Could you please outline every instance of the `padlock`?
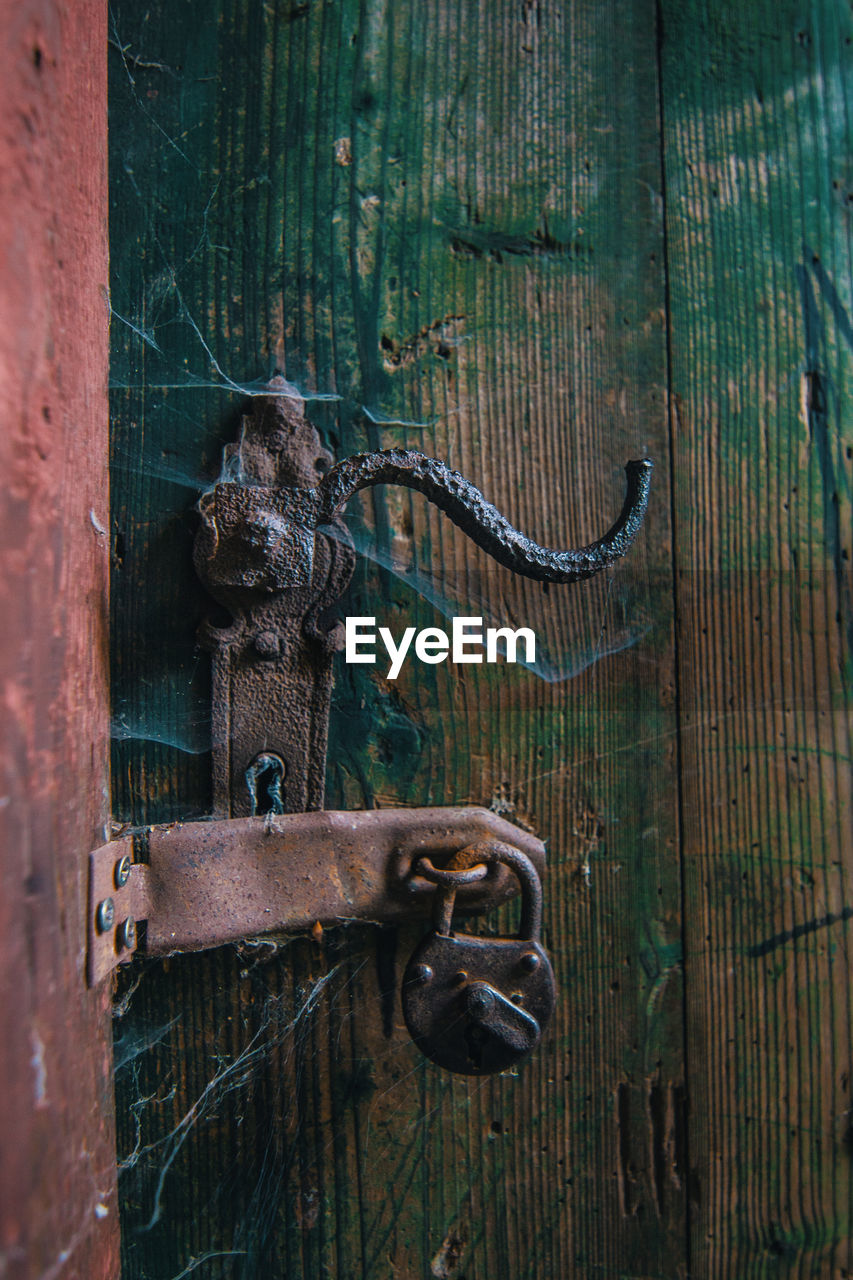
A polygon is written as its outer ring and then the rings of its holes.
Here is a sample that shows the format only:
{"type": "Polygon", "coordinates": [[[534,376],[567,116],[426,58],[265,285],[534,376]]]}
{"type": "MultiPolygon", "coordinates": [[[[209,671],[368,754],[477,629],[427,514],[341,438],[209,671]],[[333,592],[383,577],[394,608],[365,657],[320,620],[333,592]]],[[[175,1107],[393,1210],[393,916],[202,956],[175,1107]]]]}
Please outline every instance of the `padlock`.
{"type": "Polygon", "coordinates": [[[438,884],[432,930],[416,949],[404,973],[402,992],[403,1013],[408,1030],[421,1051],[437,1065],[454,1072],[471,1075],[499,1073],[515,1065],[536,1047],[555,1006],[556,993],[552,966],[540,942],[542,910],[541,883],[533,863],[521,851],[497,840],[471,845],[456,854],[447,868],[439,872],[424,858],[419,869],[438,884]],[[453,933],[452,922],[457,883],[467,868],[501,862],[513,869],[522,887],[522,914],[517,938],[482,937],[453,933]]]}

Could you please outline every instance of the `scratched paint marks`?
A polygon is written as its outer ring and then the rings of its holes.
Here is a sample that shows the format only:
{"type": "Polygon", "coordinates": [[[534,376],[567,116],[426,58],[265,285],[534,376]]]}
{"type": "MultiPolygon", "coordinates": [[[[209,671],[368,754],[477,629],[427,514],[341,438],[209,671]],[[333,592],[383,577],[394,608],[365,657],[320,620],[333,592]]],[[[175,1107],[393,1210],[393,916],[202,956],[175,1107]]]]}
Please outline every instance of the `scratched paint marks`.
{"type": "Polygon", "coordinates": [[[850,1103],[850,923],[853,823],[851,800],[850,612],[851,492],[849,128],[850,14],[843,5],[816,2],[808,5],[664,6],[662,46],[671,318],[676,540],[679,579],[688,1035],[692,1199],[691,1266],[699,1274],[843,1275],[850,1266],[851,1184],[846,1118],[850,1103]]]}

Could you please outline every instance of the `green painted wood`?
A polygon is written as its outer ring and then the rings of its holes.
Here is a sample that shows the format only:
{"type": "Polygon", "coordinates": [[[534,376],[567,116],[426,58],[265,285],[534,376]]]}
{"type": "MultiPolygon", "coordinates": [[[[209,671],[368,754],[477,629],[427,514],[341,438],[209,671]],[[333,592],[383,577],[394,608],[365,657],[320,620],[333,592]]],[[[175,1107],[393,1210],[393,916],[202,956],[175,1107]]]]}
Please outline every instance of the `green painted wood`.
{"type": "Polygon", "coordinates": [[[851,1079],[850,930],[853,863],[850,702],[853,583],[850,570],[853,425],[851,418],[851,17],[849,5],[834,2],[729,4],[663,4],[662,78],[671,318],[673,447],[684,814],[690,1160],[695,1180],[691,1210],[691,1267],[696,1276],[843,1278],[851,1273],[850,1083],[851,1079]]]}

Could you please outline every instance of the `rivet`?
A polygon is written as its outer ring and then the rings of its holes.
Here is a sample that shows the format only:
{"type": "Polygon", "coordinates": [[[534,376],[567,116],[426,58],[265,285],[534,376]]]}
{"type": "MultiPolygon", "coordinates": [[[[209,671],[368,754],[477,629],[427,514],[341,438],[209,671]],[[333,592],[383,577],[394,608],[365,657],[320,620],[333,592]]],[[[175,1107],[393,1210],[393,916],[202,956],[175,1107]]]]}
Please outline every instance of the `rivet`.
{"type": "Polygon", "coordinates": [[[520,964],[523,969],[528,972],[533,972],[538,968],[541,962],[539,955],[534,952],[523,953],[520,959],[520,964]]]}
{"type": "Polygon", "coordinates": [[[131,870],[131,860],[129,855],[125,855],[116,862],[114,870],[114,882],[117,889],[124,887],[129,879],[131,870]]]}
{"type": "Polygon", "coordinates": [[[126,949],[131,950],[135,947],[136,941],[136,923],[133,917],[129,916],[119,926],[116,932],[116,941],[118,949],[126,949]]]}
{"type": "Polygon", "coordinates": [[[257,653],[262,657],[266,659],[271,660],[279,657],[281,653],[281,641],[279,636],[271,630],[267,630],[258,634],[255,638],[254,645],[257,653]]]}
{"type": "Polygon", "coordinates": [[[481,987],[469,989],[467,1001],[467,1008],[469,1015],[478,1021],[482,1021],[489,1015],[495,1004],[495,994],[489,987],[481,987]]]}
{"type": "Polygon", "coordinates": [[[104,933],[108,931],[113,927],[115,916],[114,900],[109,896],[97,905],[95,919],[96,927],[99,933],[104,933]]]}
{"type": "Polygon", "coordinates": [[[460,985],[468,981],[468,973],[463,969],[459,969],[454,976],[454,982],[460,985]]]}
{"type": "Polygon", "coordinates": [[[414,967],[412,975],[413,980],[419,983],[425,983],[430,981],[434,977],[434,972],[431,966],[422,963],[414,967]]]}

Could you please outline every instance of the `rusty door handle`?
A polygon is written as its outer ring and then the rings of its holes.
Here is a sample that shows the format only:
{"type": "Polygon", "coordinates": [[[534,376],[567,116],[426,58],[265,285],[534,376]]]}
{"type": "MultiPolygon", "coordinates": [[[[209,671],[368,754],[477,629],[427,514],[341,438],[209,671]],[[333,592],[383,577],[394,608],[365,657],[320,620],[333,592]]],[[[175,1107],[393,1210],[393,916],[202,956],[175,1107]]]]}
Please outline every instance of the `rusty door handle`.
{"type": "Polygon", "coordinates": [[[198,502],[201,521],[194,552],[196,570],[209,591],[233,616],[230,628],[206,627],[203,638],[214,654],[214,808],[218,816],[249,814],[258,810],[245,779],[271,751],[281,763],[275,806],[292,813],[322,807],[332,654],[342,643],[340,628],[323,621],[349,584],[355,562],[351,540],[339,516],[348,500],[359,490],[381,484],[400,484],[421,492],[494,558],[513,572],[552,583],[574,582],[604,570],[625,554],[639,529],[647,507],[652,463],[646,459],[626,465],[627,491],[621,513],[607,533],[587,546],[566,550],[545,549],[516,529],[468,480],[442,462],[415,451],[394,449],[357,455],[332,466],[296,390],[279,377],[252,404],[242,423],[238,441],[226,447],[221,478],[198,502]]]}
{"type": "Polygon", "coordinates": [[[380,484],[397,484],[419,491],[451,518],[474,542],[510,571],[542,581],[565,583],[590,577],[613,564],[626,553],[641,525],[647,507],[652,461],[645,459],[626,463],[627,490],[622,512],[607,533],[593,543],[575,550],[552,550],[544,548],[513,527],[473,484],[441,461],[412,450],[391,449],[352,456],[333,467],[317,488],[317,524],[329,524],[338,517],[351,496],[360,490],[380,484]]]}
{"type": "Polygon", "coordinates": [[[240,588],[265,593],[310,585],[313,573],[315,534],[325,526],[336,526],[346,539],[339,519],[349,499],[360,490],[384,484],[405,486],[422,493],[495,560],[513,572],[541,581],[564,583],[585,579],[611,566],[626,553],[639,530],[646,512],[653,464],[649,458],[626,463],[627,489],[621,513],[608,531],[596,541],[577,549],[555,550],[542,547],[517,529],[483,495],[478,488],[442,461],[413,450],[390,449],[351,456],[333,467],[318,483],[302,485],[265,484],[251,468],[241,465],[239,479],[229,478],[216,485],[199,503],[202,521],[195,557],[197,570],[214,596],[240,588]]]}

